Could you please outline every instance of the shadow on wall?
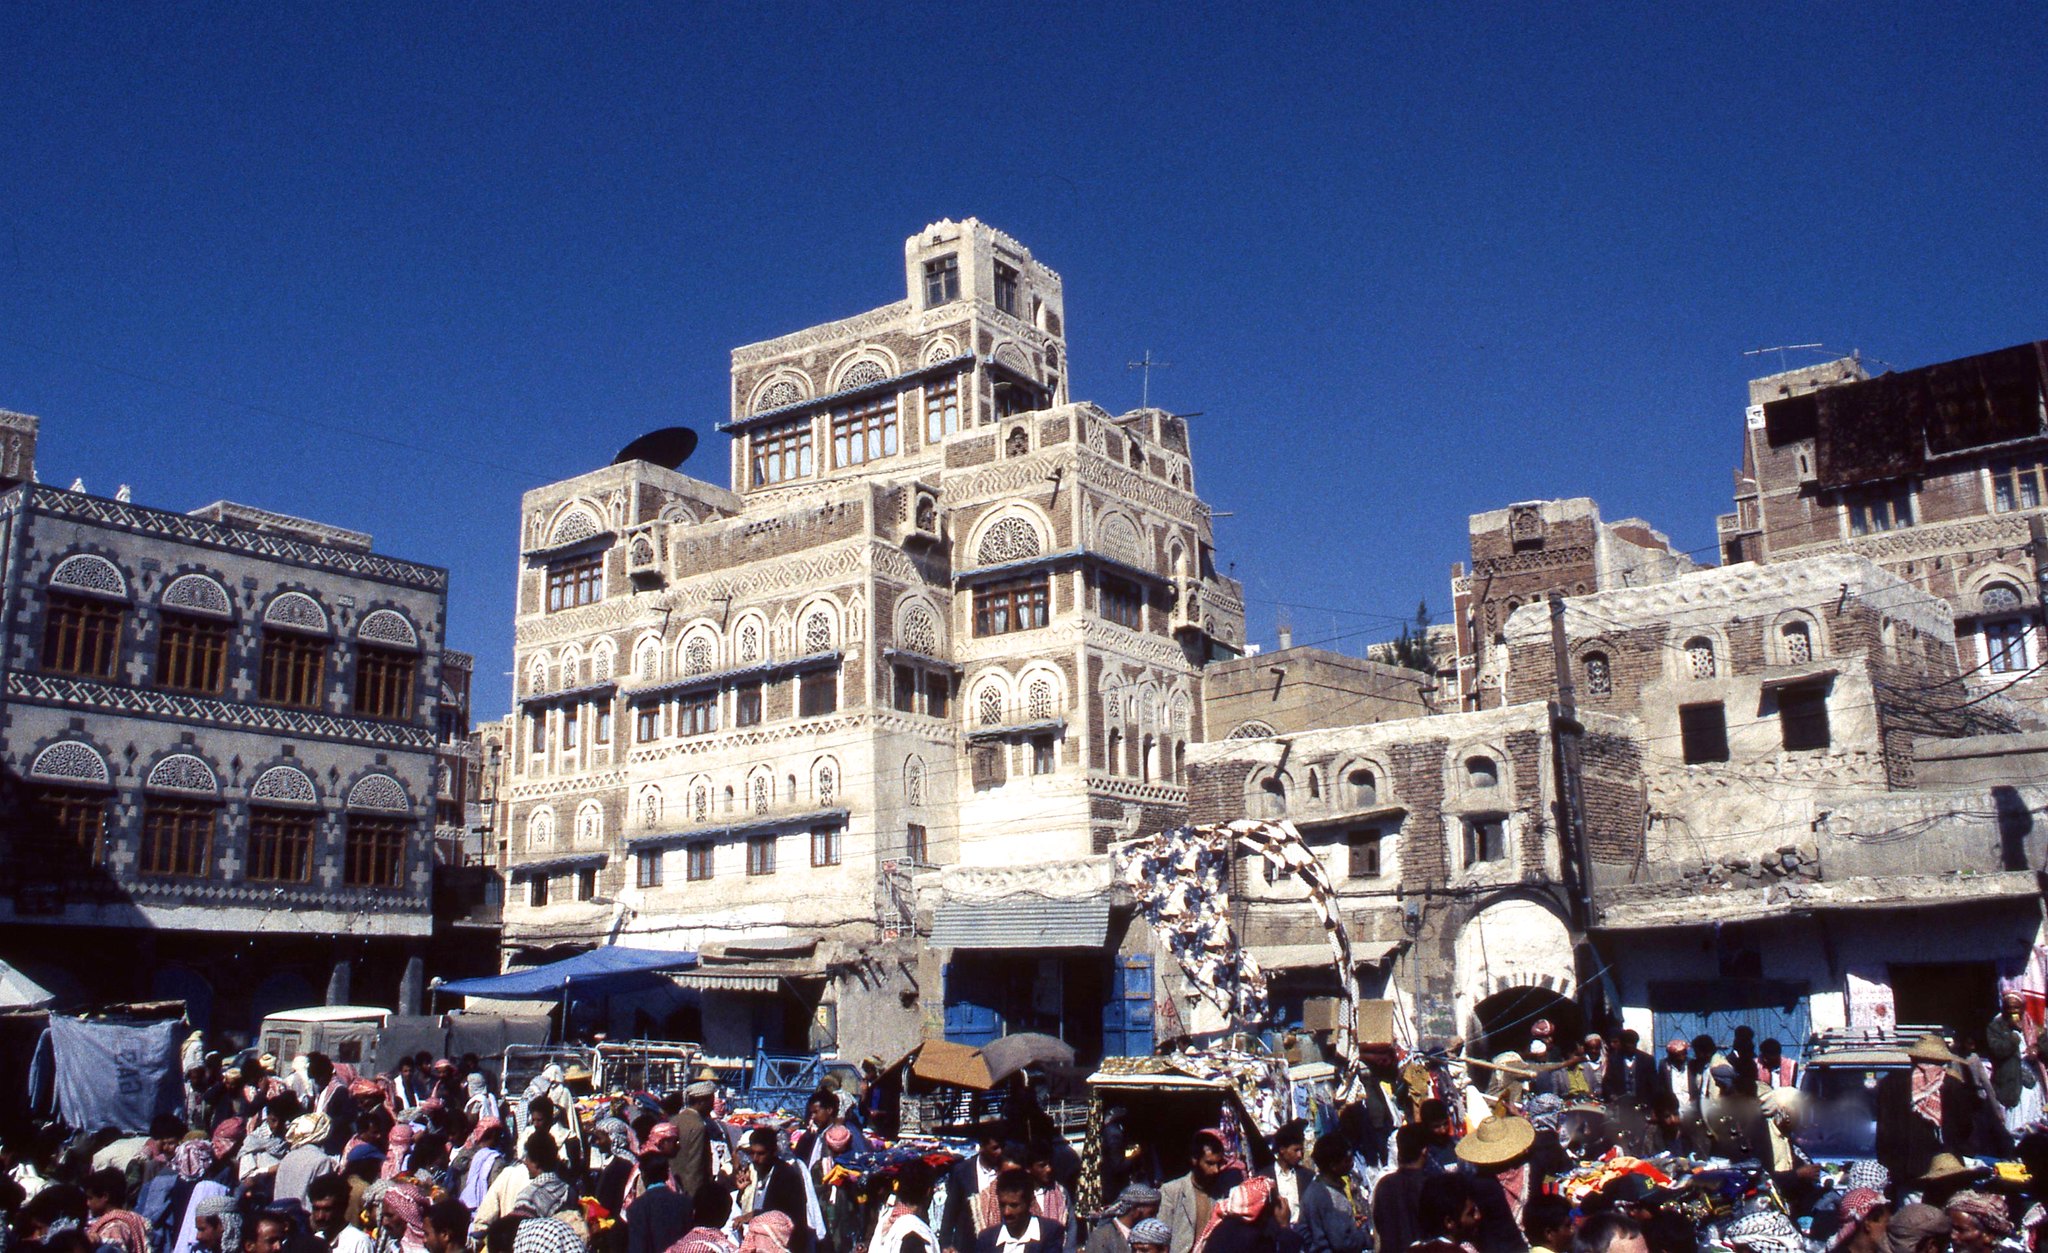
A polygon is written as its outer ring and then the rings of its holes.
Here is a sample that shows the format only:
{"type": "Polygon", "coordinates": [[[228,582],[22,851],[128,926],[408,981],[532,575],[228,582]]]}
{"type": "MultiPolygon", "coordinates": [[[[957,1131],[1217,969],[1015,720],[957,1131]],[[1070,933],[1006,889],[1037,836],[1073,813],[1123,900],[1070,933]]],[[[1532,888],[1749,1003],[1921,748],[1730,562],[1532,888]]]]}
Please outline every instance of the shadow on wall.
{"type": "Polygon", "coordinates": [[[2030,869],[2026,849],[2027,837],[2035,830],[2034,814],[2015,786],[2000,785],[1991,788],[2000,842],[2001,868],[2006,871],[2025,871],[2030,869]]]}

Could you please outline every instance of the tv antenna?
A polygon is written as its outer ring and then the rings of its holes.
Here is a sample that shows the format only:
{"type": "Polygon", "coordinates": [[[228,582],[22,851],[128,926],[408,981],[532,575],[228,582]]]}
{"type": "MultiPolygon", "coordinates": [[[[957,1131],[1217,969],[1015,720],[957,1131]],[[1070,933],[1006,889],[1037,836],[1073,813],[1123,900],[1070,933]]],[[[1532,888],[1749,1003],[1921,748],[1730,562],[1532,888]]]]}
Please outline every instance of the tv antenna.
{"type": "Polygon", "coordinates": [[[1789,351],[1828,351],[1825,345],[1820,343],[1811,343],[1758,348],[1744,351],[1742,355],[1746,357],[1756,357],[1775,352],[1780,357],[1780,373],[1790,368],[1785,355],[1789,351]]]}
{"type": "Polygon", "coordinates": [[[1141,389],[1141,408],[1150,408],[1149,399],[1149,384],[1151,372],[1157,368],[1171,368],[1173,363],[1155,360],[1148,348],[1140,360],[1127,362],[1127,370],[1140,370],[1144,371],[1141,389]]]}

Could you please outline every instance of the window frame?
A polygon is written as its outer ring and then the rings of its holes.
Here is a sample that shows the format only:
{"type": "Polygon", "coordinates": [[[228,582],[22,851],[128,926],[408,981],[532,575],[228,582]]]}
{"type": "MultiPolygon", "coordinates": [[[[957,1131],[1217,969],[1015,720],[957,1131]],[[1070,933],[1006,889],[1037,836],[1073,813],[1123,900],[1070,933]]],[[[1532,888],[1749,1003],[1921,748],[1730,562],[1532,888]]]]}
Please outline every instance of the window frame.
{"type": "Polygon", "coordinates": [[[2004,458],[1994,462],[1990,468],[1992,483],[1992,508],[1994,513],[2010,513],[2039,508],[2048,498],[2048,454],[2034,453],[2024,460],[2019,457],[2004,458]]]}
{"type": "Polygon", "coordinates": [[[839,866],[842,860],[841,828],[834,824],[824,824],[810,829],[811,865],[815,868],[839,866]]]}
{"type": "Polygon", "coordinates": [[[934,864],[930,859],[930,844],[929,829],[922,823],[907,823],[905,830],[905,851],[904,860],[909,864],[915,866],[929,866],[934,864]]]}
{"type": "Polygon", "coordinates": [[[1462,815],[1461,822],[1463,866],[1467,871],[1507,862],[1510,856],[1507,819],[1506,815],[1497,813],[1462,815]],[[1489,844],[1493,844],[1491,856],[1487,855],[1489,844]]]}
{"type": "Polygon", "coordinates": [[[1127,580],[1103,574],[1097,581],[1097,607],[1099,616],[1108,621],[1133,631],[1142,631],[1144,627],[1146,597],[1142,588],[1127,580]]]}
{"type": "Polygon", "coordinates": [[[1058,768],[1057,738],[1048,732],[1029,736],[1026,747],[1030,755],[1029,772],[1033,777],[1055,774],[1058,768]]]}
{"type": "Polygon", "coordinates": [[[550,874],[532,874],[527,877],[527,905],[532,908],[541,908],[548,906],[551,892],[550,874]]]}
{"type": "Polygon", "coordinates": [[[311,881],[313,855],[318,841],[319,815],[315,810],[266,805],[251,805],[249,810],[247,859],[244,878],[251,882],[304,884],[311,881]],[[282,868],[289,862],[297,863],[297,873],[283,873],[282,868]]]}
{"type": "Polygon", "coordinates": [[[344,838],[344,886],[384,891],[403,889],[406,856],[414,824],[411,819],[389,815],[352,812],[346,815],[344,838]]]}
{"type": "Polygon", "coordinates": [[[38,660],[41,672],[110,681],[118,678],[121,658],[121,642],[129,606],[123,602],[51,588],[46,590],[42,648],[38,660]]]}
{"type": "Polygon", "coordinates": [[[26,869],[46,865],[53,869],[82,871],[105,864],[105,845],[112,792],[104,788],[31,779],[28,788],[29,809],[34,821],[25,824],[27,840],[18,839],[14,848],[16,864],[26,869]],[[97,817],[97,830],[91,830],[93,815],[97,817]]]}
{"type": "Polygon", "coordinates": [[[648,890],[662,887],[664,872],[664,852],[658,849],[642,849],[635,854],[635,888],[641,890],[648,890]]]}
{"type": "Polygon", "coordinates": [[[809,414],[797,420],[760,427],[749,433],[747,449],[749,467],[748,482],[753,487],[768,487],[813,477],[817,470],[814,422],[809,414]]]}
{"type": "Polygon", "coordinates": [[[709,883],[712,876],[718,872],[718,846],[709,840],[693,840],[683,846],[683,882],[688,883],[709,883]]]}
{"type": "Polygon", "coordinates": [[[1722,701],[1685,702],[1678,707],[1679,733],[1682,762],[1687,765],[1724,764],[1731,760],[1727,727],[1726,704],[1722,701]],[[1713,722],[1711,726],[1701,725],[1711,709],[1713,722]]]}
{"type": "Polygon", "coordinates": [[[548,563],[545,576],[545,612],[553,613],[596,603],[603,599],[605,553],[598,552],[548,563]]]}
{"type": "Polygon", "coordinates": [[[415,652],[368,643],[358,640],[356,647],[355,679],[352,706],[357,716],[390,721],[411,721],[419,659],[415,652]]]}
{"type": "Polygon", "coordinates": [[[777,871],[777,844],[779,837],[774,835],[752,836],[746,840],[747,858],[746,876],[753,878],[773,876],[777,871]]]}
{"type": "Polygon", "coordinates": [[[319,709],[322,705],[331,642],[328,637],[265,625],[259,645],[259,678],[257,699],[262,703],[288,708],[319,709]]]}
{"type": "Polygon", "coordinates": [[[1915,492],[1911,483],[1859,489],[1845,494],[1844,504],[1848,514],[1850,532],[1855,538],[1911,528],[1917,523],[1914,501],[1915,492]]]}
{"type": "Polygon", "coordinates": [[[925,439],[927,443],[936,443],[960,430],[960,375],[949,375],[926,382],[923,393],[925,439]]]}
{"type": "Polygon", "coordinates": [[[826,717],[839,711],[839,668],[833,667],[805,671],[797,677],[797,712],[799,718],[826,717]]]}
{"type": "Polygon", "coordinates": [[[923,272],[925,284],[925,295],[927,307],[934,307],[955,301],[960,298],[960,276],[959,253],[951,252],[927,259],[924,263],[923,272]]]}
{"type": "Polygon", "coordinates": [[[578,902],[592,901],[597,897],[599,885],[597,868],[590,866],[576,868],[573,874],[574,897],[578,902]]]}
{"type": "Polygon", "coordinates": [[[1050,577],[1044,573],[1019,579],[981,584],[975,587],[973,599],[973,625],[975,638],[986,638],[1045,628],[1051,624],[1050,577]]]}
{"type": "Polygon", "coordinates": [[[608,745],[612,742],[613,707],[608,700],[594,706],[593,744],[608,745]]]}
{"type": "Polygon", "coordinates": [[[992,302],[999,311],[1013,317],[1019,317],[1020,274],[1019,269],[999,259],[993,262],[993,275],[992,302]]]}
{"type": "Polygon", "coordinates": [[[139,875],[173,878],[200,878],[213,874],[212,855],[222,809],[219,800],[151,795],[145,797],[140,855],[135,866],[139,875]],[[159,822],[168,819],[173,829],[167,832],[159,829],[159,822]],[[168,851],[163,844],[167,837],[171,843],[168,851]]]}
{"type": "Polygon", "coordinates": [[[757,682],[735,684],[734,690],[735,698],[734,725],[740,727],[759,725],[764,719],[765,709],[765,684],[757,682]]]}
{"type": "Polygon", "coordinates": [[[219,617],[163,611],[160,615],[155,662],[152,673],[153,686],[163,690],[190,694],[219,696],[225,691],[229,655],[234,624],[219,617]]]}
{"type": "Polygon", "coordinates": [[[1383,840],[1387,837],[1385,831],[1377,826],[1349,829],[1344,836],[1347,849],[1346,879],[1351,880],[1376,879],[1384,876],[1383,840]]]}
{"type": "Polygon", "coordinates": [[[720,693],[714,688],[685,694],[677,698],[675,725],[678,736],[684,738],[716,733],[720,728],[720,693]]]}
{"type": "Polygon", "coordinates": [[[834,409],[829,419],[834,469],[855,468],[897,455],[901,449],[899,404],[897,394],[888,392],[834,409]]]}
{"type": "Polygon", "coordinates": [[[659,702],[644,702],[635,706],[635,744],[643,744],[655,742],[662,738],[663,708],[659,702]]]}
{"type": "Polygon", "coordinates": [[[1786,752],[1824,751],[1833,748],[1832,733],[1828,708],[1828,689],[1825,683],[1800,683],[1779,688],[1776,693],[1782,746],[1786,752]],[[1788,705],[1788,701],[1796,701],[1797,709],[1788,705]]]}

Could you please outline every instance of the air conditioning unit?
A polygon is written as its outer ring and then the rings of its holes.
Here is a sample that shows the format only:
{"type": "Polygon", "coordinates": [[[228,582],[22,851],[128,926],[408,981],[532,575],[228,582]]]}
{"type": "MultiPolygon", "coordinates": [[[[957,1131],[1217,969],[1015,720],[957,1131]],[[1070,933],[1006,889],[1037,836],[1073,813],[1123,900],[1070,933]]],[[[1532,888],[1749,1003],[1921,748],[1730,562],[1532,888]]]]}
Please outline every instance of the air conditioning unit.
{"type": "Polygon", "coordinates": [[[652,522],[635,526],[628,531],[625,540],[627,573],[638,582],[659,581],[664,576],[665,534],[665,523],[652,522]]]}

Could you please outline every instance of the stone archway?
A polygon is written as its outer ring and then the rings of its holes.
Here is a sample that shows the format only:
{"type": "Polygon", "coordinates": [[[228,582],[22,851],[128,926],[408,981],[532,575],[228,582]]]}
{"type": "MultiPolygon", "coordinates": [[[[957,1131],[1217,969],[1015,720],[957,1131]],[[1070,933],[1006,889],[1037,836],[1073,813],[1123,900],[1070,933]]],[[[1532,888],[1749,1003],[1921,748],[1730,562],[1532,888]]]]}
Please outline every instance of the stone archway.
{"type": "MultiPolygon", "coordinates": [[[[1564,918],[1548,904],[1529,896],[1511,895],[1493,900],[1464,923],[1454,940],[1455,1011],[1460,1030],[1475,1043],[1487,1036],[1487,1053],[1527,1045],[1527,1029],[1537,1018],[1548,1017],[1561,1032],[1567,1026],[1552,1015],[1560,1001],[1569,1005],[1577,990],[1574,947],[1564,918]]],[[[1578,1029],[1578,1013],[1574,1007],[1570,1015],[1572,1030],[1578,1029]]]]}

